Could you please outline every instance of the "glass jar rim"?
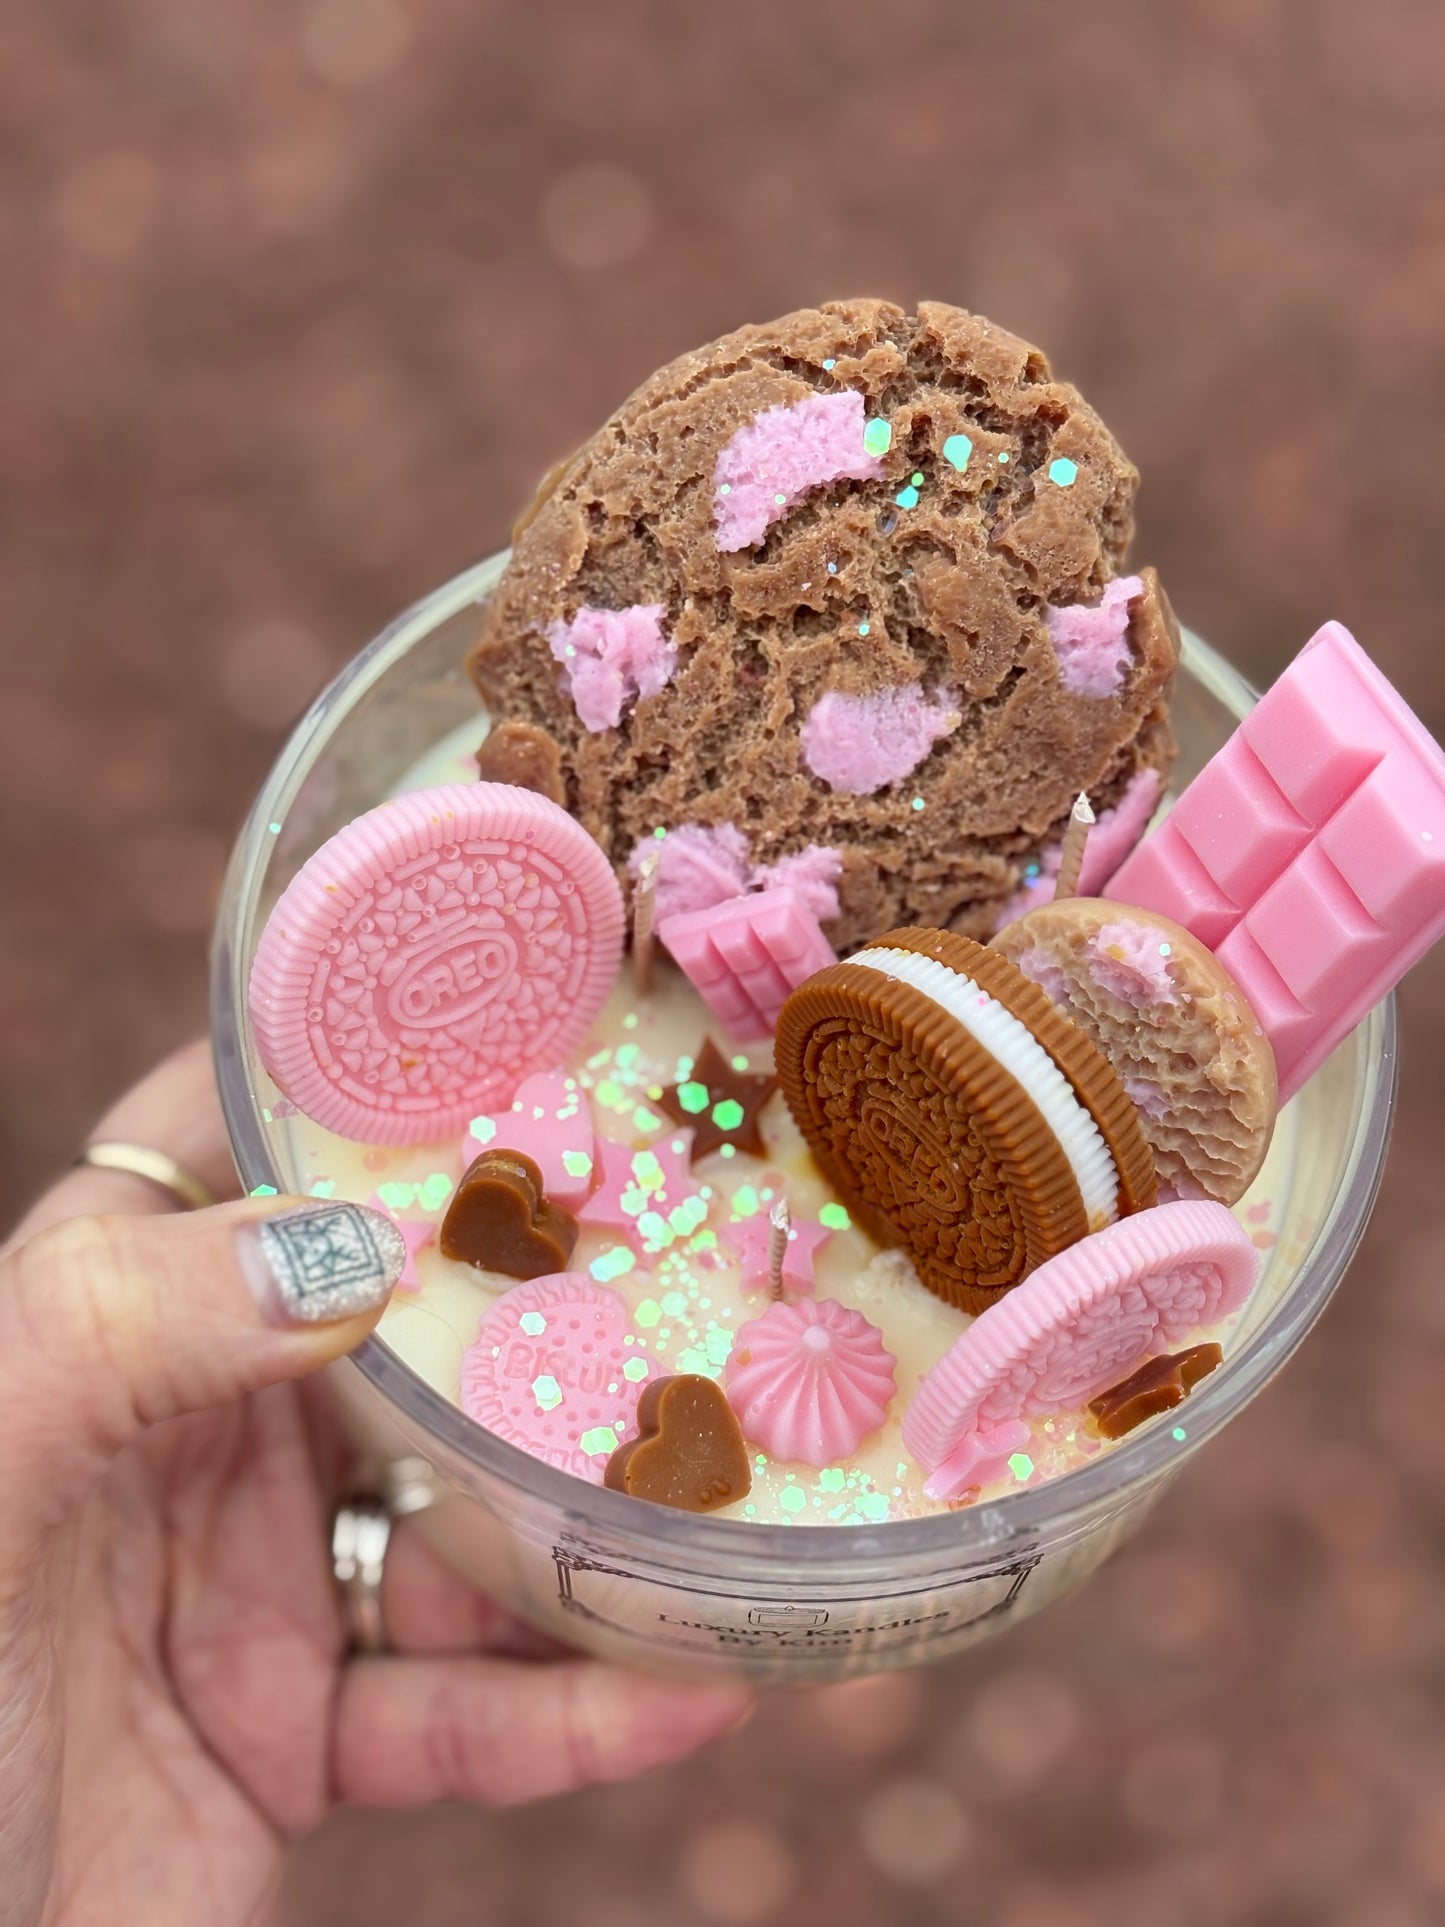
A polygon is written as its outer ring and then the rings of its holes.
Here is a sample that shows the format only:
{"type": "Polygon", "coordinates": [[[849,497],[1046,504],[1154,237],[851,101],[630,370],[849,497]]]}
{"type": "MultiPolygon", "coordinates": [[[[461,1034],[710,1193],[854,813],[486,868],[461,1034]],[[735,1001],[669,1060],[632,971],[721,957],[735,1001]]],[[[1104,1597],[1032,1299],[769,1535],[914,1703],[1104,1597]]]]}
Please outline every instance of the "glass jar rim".
{"type": "MultiPolygon", "coordinates": [[[[377,1335],[350,1356],[357,1370],[412,1429],[519,1493],[585,1518],[590,1529],[644,1543],[659,1562],[783,1558],[802,1573],[854,1565],[872,1558],[958,1562],[991,1556],[1001,1548],[1120,1507],[1144,1487],[1166,1478],[1243,1408],[1297,1349],[1339,1283],[1362,1237],[1383,1173],[1398,1074],[1394,996],[1372,1011],[1351,1041],[1361,1064],[1343,1179],[1288,1290],[1243,1348],[1190,1394],[1188,1436],[1180,1441],[1169,1426],[1146,1427],[1083,1467],[981,1505],[923,1518],[860,1526],[775,1526],[640,1507],[625,1495],[584,1483],[488,1433],[416,1373],[377,1335]]],[[[249,1068],[254,1058],[245,990],[262,888],[276,833],[308,772],[351,711],[421,639],[489,594],[509,559],[504,551],[459,574],[404,612],[344,667],[297,724],[262,786],[227,866],[213,943],[211,985],[212,1036],[223,1110],[244,1188],[281,1187],[265,1135],[249,1068]]],[[[1253,689],[1216,651],[1186,630],[1181,666],[1237,715],[1256,699],[1253,689]]]]}

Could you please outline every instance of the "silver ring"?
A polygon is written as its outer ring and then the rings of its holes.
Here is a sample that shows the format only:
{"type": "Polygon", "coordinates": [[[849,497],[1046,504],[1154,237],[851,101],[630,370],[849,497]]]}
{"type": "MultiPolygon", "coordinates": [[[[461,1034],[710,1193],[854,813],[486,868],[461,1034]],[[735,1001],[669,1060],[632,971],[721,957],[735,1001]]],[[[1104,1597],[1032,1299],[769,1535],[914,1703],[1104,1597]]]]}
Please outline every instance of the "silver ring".
{"type": "Polygon", "coordinates": [[[378,1499],[359,1497],[340,1503],[334,1517],[331,1548],[334,1573],[342,1604],[343,1616],[352,1649],[367,1653],[385,1652],[388,1644],[381,1594],[385,1559],[392,1529],[392,1517],[386,1505],[378,1499]]]}

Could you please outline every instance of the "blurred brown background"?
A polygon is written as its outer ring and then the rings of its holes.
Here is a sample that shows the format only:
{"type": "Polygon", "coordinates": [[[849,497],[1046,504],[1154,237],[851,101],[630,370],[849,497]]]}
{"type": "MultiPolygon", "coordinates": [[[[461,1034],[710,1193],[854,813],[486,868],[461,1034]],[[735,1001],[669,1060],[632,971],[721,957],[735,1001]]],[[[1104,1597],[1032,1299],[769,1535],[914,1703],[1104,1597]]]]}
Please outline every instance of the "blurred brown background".
{"type": "MultiPolygon", "coordinates": [[[[10,1210],[68,1155],[97,1108],[164,1048],[202,1026],[205,931],[228,840],[289,723],[325,678],[402,604],[499,543],[535,478],[658,362],[737,323],[840,292],[952,299],[1038,339],[1100,407],[1146,475],[1137,556],[1158,562],[1185,619],[1266,680],[1329,614],[1353,626],[1438,732],[1445,726],[1440,620],[1445,213],[1439,97],[1445,30],[1440,0],[1012,0],[739,0],[718,9],[666,0],[16,0],[0,17],[0,404],[0,815],[3,1203],[10,1210]]],[[[644,1927],[979,1922],[995,1927],[1186,1927],[1213,1922],[1403,1927],[1445,1919],[1445,1206],[1439,1181],[1445,967],[1433,960],[1407,986],[1403,1114],[1383,1204],[1345,1296],[1287,1377],[1179,1484],[1145,1537],[1073,1602],[962,1664],[770,1705],[747,1733],[694,1767],[521,1815],[344,1816],[300,1854],[280,1913],[287,1927],[644,1927]]]]}

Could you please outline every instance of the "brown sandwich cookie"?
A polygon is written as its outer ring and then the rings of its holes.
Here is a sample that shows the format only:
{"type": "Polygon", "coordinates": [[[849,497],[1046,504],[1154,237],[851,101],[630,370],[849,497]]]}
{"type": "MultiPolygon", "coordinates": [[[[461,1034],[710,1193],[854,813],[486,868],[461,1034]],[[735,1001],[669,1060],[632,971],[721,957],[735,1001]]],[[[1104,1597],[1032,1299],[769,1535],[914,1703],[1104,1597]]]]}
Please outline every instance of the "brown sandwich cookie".
{"type": "Polygon", "coordinates": [[[966,1311],[980,1312],[1046,1260],[1098,1228],[1155,1202],[1153,1161],[1135,1110],[1107,1061],[1022,973],[996,953],[951,932],[904,929],[887,934],[849,960],[819,972],[790,995],[779,1020],[775,1054],[781,1088],[822,1169],[872,1236],[905,1246],[930,1290],[966,1311]]]}
{"type": "Polygon", "coordinates": [[[1243,994],[1209,950],[1180,926],[1161,916],[1097,898],[1073,898],[1034,909],[998,935],[993,944],[1051,997],[1107,1058],[1139,1111],[1141,1127],[1153,1151],[1160,1184],[1177,1197],[1210,1197],[1229,1206],[1241,1197],[1264,1163],[1276,1115],[1277,1085],[1273,1051],[1243,994]]]}

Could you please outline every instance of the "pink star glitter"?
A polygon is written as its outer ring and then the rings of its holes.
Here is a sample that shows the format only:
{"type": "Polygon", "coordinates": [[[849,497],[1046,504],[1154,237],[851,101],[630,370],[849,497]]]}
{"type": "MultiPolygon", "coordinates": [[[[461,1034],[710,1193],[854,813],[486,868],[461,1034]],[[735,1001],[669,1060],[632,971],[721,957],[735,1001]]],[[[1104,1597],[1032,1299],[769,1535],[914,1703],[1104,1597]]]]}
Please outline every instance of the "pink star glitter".
{"type": "MultiPolygon", "coordinates": [[[[768,1260],[770,1225],[766,1212],[760,1211],[756,1215],[722,1226],[720,1235],[738,1259],[741,1267],[743,1289],[749,1293],[768,1290],[770,1281],[768,1260]]],[[[793,1218],[782,1273],[784,1287],[799,1294],[811,1295],[815,1289],[814,1263],[818,1249],[831,1234],[829,1227],[817,1222],[793,1218]]]]}
{"type": "Polygon", "coordinates": [[[696,1232],[706,1219],[711,1187],[697,1185],[690,1173],[692,1131],[682,1131],[639,1149],[598,1136],[596,1148],[601,1177],[596,1190],[576,1214],[580,1226],[618,1232],[638,1256],[653,1257],[696,1232]]]}

